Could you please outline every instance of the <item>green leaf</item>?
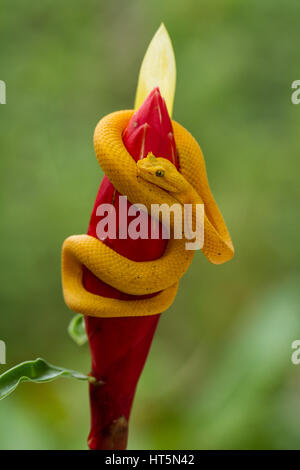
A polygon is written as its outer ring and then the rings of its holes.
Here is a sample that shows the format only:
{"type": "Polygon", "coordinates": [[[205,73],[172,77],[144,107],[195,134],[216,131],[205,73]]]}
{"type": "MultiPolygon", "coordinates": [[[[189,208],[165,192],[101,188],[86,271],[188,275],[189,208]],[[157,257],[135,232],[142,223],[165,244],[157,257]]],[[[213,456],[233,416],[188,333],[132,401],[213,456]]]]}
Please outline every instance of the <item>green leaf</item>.
{"type": "Polygon", "coordinates": [[[74,378],[81,380],[95,381],[94,378],[83,374],[79,372],[56,366],[48,363],[43,358],[38,358],[38,359],[21,363],[0,375],[0,400],[6,397],[15,390],[20,383],[28,381],[38,383],[40,383],[52,381],[62,376],[74,378]]]}
{"type": "Polygon", "coordinates": [[[87,336],[84,321],[84,316],[81,314],[76,314],[72,319],[68,327],[68,332],[71,338],[80,346],[86,343],[87,341],[87,336]]]}

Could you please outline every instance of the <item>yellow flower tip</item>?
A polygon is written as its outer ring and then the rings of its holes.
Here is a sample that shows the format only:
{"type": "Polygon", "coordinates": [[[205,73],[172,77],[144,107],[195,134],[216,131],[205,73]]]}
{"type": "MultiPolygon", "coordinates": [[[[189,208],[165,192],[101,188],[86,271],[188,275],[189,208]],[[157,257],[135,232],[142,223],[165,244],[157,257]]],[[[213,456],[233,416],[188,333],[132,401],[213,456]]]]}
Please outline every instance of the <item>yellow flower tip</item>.
{"type": "Polygon", "coordinates": [[[149,45],[141,65],[138,82],[135,103],[135,109],[138,109],[142,104],[148,95],[155,87],[159,88],[161,94],[165,100],[170,117],[172,114],[176,82],[176,66],[174,53],[171,41],[168,33],[163,23],[162,23],[156,32],[149,45]]]}

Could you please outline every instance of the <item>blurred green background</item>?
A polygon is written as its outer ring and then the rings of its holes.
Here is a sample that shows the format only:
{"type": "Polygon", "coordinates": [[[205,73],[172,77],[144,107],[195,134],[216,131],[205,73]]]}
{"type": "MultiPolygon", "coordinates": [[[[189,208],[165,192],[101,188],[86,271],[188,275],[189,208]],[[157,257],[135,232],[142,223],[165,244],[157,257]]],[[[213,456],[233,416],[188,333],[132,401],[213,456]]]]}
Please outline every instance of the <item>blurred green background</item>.
{"type": "MultiPolygon", "coordinates": [[[[1,299],[0,338],[7,343],[7,365],[0,365],[0,373],[19,362],[40,356],[55,364],[84,371],[90,368],[89,346],[77,347],[67,335],[66,329],[72,315],[63,302],[60,277],[60,252],[62,241],[69,235],[86,231],[95,196],[102,176],[93,151],[92,136],[97,121],[109,112],[132,107],[140,63],[149,42],[161,21],[165,22],[175,49],[178,77],[174,113],[174,118],[190,130],[200,143],[205,154],[210,183],[230,229],[236,250],[235,260],[223,266],[210,265],[200,253],[196,255],[192,266],[182,281],[176,302],[162,317],[137,393],[131,421],[129,449],[300,449],[300,368],[291,363],[291,342],[300,338],[299,245],[299,149],[300,107],[291,104],[291,83],[299,77],[299,0],[254,0],[243,2],[236,0],[135,1],[62,0],[1,0],[0,33],[0,78],[7,84],[7,105],[0,105],[1,193],[0,295],[1,299]]],[[[62,379],[46,385],[25,384],[0,404],[0,449],[84,449],[89,428],[89,409],[86,383],[62,379]]]]}

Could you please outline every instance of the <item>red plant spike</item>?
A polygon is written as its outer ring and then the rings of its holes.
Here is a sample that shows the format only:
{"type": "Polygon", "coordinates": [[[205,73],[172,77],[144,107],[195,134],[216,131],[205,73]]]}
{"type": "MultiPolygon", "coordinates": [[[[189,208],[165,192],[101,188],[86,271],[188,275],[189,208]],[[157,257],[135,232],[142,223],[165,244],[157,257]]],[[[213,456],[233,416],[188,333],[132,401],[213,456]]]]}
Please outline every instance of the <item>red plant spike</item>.
{"type": "MultiPolygon", "coordinates": [[[[108,318],[84,317],[92,358],[92,375],[99,381],[99,385],[90,384],[91,426],[88,442],[90,449],[125,449],[127,445],[128,431],[128,422],[137,383],[144,366],[152,341],[160,315],[142,317],[108,318]]],[[[171,122],[165,103],[157,87],[149,95],[137,112],[131,118],[123,134],[124,145],[135,161],[145,157],[151,151],[155,156],[167,158],[177,166],[176,149],[171,122]]],[[[117,252],[132,260],[145,261],[159,258],[166,248],[167,240],[160,239],[117,239],[105,239],[105,243],[117,252]]],[[[96,237],[96,226],[102,217],[96,216],[96,210],[99,205],[105,203],[113,203],[116,209],[117,221],[117,234],[125,229],[133,217],[125,221],[119,220],[119,200],[120,196],[106,176],[104,176],[97,195],[87,234],[96,237]]],[[[134,299],[139,297],[123,293],[97,279],[91,272],[83,267],[83,282],[86,289],[95,294],[118,299],[134,299]]],[[[131,205],[128,201],[127,208],[131,205]]]]}

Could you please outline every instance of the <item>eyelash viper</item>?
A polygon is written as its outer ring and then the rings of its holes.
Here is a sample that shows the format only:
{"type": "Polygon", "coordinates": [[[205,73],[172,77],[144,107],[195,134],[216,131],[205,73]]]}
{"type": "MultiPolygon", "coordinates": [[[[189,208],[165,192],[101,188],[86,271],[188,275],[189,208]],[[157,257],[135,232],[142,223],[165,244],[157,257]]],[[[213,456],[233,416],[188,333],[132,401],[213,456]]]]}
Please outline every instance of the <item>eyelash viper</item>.
{"type": "MultiPolygon", "coordinates": [[[[175,298],[179,281],[190,265],[195,251],[185,250],[186,239],[171,238],[163,255],[157,260],[141,262],[132,261],[119,254],[95,238],[88,235],[74,235],[65,239],[62,250],[62,276],[64,299],[70,309],[89,316],[106,317],[141,316],[161,313],[169,307],[175,298]],[[122,300],[103,297],[88,292],[82,284],[82,265],[86,266],[95,276],[119,290],[128,294],[140,295],[158,293],[153,297],[132,300],[122,300]]],[[[186,188],[184,192],[168,192],[160,187],[160,177],[156,184],[139,177],[139,167],[127,151],[122,140],[122,133],[133,113],[133,110],[116,112],[108,115],[99,121],[94,134],[94,147],[99,164],[118,192],[125,195],[132,204],[144,204],[150,213],[152,204],[166,204],[170,206],[182,199],[191,200],[195,203],[204,203],[205,212],[203,253],[212,263],[221,264],[233,258],[234,251],[230,236],[222,216],[209,188],[204,159],[199,145],[189,132],[176,122],[172,121],[178,156],[180,173],[173,167],[174,181],[185,182],[186,188]]],[[[166,166],[166,176],[170,167],[166,166]]]]}

